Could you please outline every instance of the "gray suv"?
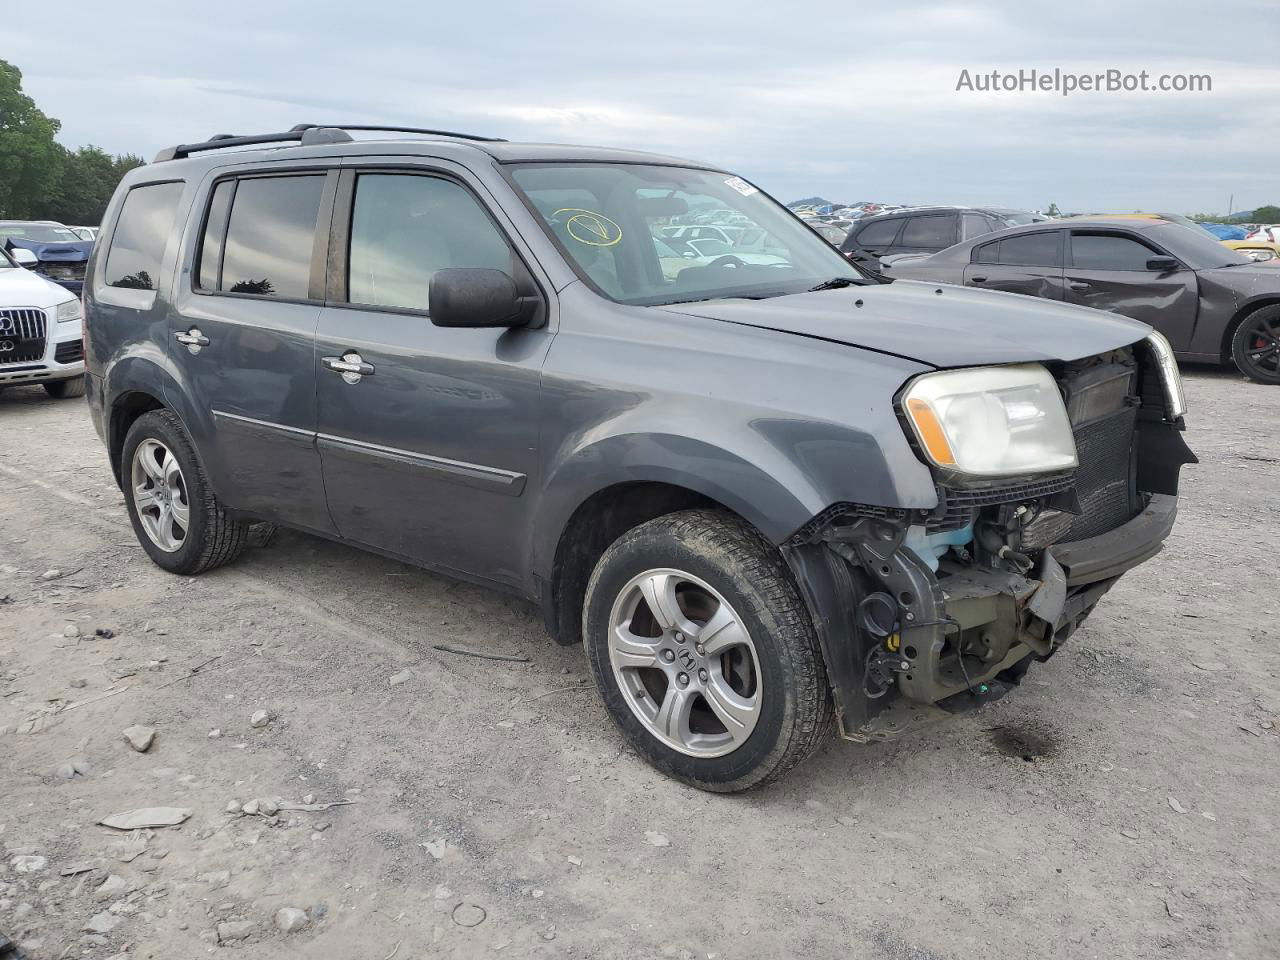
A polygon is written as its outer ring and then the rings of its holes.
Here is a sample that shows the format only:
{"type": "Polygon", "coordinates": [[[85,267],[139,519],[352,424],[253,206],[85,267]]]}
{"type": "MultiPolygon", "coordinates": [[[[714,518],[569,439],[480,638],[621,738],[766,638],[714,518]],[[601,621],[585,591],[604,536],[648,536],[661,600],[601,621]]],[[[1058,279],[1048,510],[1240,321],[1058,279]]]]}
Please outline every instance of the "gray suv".
{"type": "Polygon", "coordinates": [[[747,181],[717,168],[649,153],[512,142],[406,128],[380,128],[380,139],[352,139],[353,127],[302,125],[288,132],[177,145],[125,177],[108,209],[85,287],[89,403],[141,546],[164,570],[193,575],[235,559],[256,522],[286,525],[540,601],[549,633],[561,644],[583,644],[606,707],[627,740],[660,771],[706,790],[739,791],[777,778],[811,752],[833,727],[855,742],[896,737],[927,718],[993,701],[1060,648],[1121,574],[1158,552],[1174,521],[1180,465],[1195,460],[1181,439],[1184,399],[1169,344],[1145,324],[1083,308],[923,283],[874,284],[802,222],[747,181]],[[772,257],[667,255],[663,230],[692,221],[746,225],[767,235],[772,257]]]}

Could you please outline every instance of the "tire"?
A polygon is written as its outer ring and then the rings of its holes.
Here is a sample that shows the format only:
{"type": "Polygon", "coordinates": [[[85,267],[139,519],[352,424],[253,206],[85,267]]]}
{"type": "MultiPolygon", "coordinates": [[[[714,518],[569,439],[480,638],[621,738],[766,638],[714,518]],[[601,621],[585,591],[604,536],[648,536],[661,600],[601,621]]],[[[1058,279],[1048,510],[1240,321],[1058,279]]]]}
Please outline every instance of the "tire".
{"type": "Polygon", "coordinates": [[[155,410],[140,416],[126,434],[121,461],[125,499],[130,519],[140,544],[157,565],[170,572],[187,575],[198,574],[233,561],[243,551],[248,539],[249,522],[230,517],[211,491],[207,475],[181,421],[171,410],[155,410]],[[171,506],[170,515],[175,522],[180,514],[179,503],[185,509],[186,527],[178,538],[181,522],[162,523],[163,509],[155,505],[162,498],[171,506]],[[165,489],[155,486],[155,479],[146,479],[156,472],[169,472],[170,479],[165,489]],[[160,450],[172,457],[172,463],[161,456],[160,450]],[[154,484],[149,491],[140,490],[147,483],[154,484]]]}
{"type": "Polygon", "coordinates": [[[1236,367],[1248,378],[1256,382],[1266,384],[1280,384],[1280,305],[1271,305],[1254,311],[1243,318],[1234,333],[1231,342],[1231,354],[1236,367]],[[1258,350],[1265,351],[1259,356],[1258,350]]]}
{"type": "Polygon", "coordinates": [[[76,377],[62,380],[45,382],[43,386],[48,395],[56,399],[83,397],[86,392],[86,386],[85,377],[83,375],[76,377]]]}
{"type": "Polygon", "coordinates": [[[811,754],[831,732],[833,707],[824,664],[812,621],[778,549],[729,513],[699,509],[662,516],[630,530],[605,550],[587,586],[583,615],[584,643],[600,693],[615,724],[639,754],[660,772],[703,790],[729,794],[773,782],[811,754]],[[674,690],[683,696],[672,703],[692,703],[684,723],[663,722],[664,710],[674,690]],[[668,597],[666,615],[655,616],[648,597],[668,597]],[[745,723],[730,723],[729,717],[751,717],[745,723]]]}

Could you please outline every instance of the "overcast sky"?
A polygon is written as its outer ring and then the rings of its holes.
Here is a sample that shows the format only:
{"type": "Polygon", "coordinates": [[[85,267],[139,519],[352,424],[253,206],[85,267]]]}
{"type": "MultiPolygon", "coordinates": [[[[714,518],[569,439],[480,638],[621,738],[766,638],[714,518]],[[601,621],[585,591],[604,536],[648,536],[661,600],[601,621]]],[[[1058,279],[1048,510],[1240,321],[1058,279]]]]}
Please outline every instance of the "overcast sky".
{"type": "Polygon", "coordinates": [[[63,124],[61,142],[152,156],[161,146],[214,134],[278,131],[299,122],[396,122],[524,139],[616,145],[674,153],[726,165],[784,201],[817,194],[836,200],[965,203],[1040,208],[1054,201],[1065,211],[1223,212],[1233,193],[1237,210],[1280,201],[1280,9],[1275,0],[954,2],[725,3],[714,0],[621,2],[470,2],[271,0],[189,3],[182,0],[68,0],[54,13],[36,3],[0,20],[0,55],[23,70],[26,91],[63,124]],[[1210,73],[1214,89],[1206,93],[976,93],[955,90],[961,71],[1055,69],[1080,72],[1210,73]]]}

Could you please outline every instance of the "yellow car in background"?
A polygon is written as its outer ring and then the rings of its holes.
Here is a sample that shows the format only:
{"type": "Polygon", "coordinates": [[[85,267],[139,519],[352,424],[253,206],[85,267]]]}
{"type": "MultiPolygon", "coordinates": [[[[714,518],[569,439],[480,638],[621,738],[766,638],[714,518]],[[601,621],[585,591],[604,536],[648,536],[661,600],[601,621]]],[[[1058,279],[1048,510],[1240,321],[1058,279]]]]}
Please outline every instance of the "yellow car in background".
{"type": "MultiPolygon", "coordinates": [[[[1280,261],[1280,244],[1266,240],[1221,240],[1210,231],[1206,231],[1225,246],[1242,254],[1258,262],[1280,261]]],[[[1141,219],[1164,220],[1197,230],[1204,230],[1201,225],[1182,215],[1158,213],[1132,213],[1128,214],[1100,214],[1110,219],[1141,219]]]]}

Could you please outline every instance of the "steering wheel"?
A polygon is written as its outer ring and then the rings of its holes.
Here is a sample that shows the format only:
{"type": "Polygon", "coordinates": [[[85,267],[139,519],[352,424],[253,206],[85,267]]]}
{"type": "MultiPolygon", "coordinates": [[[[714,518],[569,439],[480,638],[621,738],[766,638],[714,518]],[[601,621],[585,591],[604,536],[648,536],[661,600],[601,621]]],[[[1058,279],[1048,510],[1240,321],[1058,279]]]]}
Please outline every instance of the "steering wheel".
{"type": "Polygon", "coordinates": [[[727,254],[718,257],[706,265],[709,267],[744,267],[749,265],[745,261],[733,254],[727,254]]]}

